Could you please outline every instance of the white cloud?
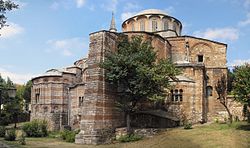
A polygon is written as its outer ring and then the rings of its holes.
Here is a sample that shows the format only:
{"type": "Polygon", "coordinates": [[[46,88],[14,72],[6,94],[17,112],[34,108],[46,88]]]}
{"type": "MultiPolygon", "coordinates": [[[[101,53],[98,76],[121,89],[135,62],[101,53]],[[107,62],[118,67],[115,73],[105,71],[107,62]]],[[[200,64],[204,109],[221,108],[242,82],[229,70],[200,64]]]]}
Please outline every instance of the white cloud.
{"type": "Polygon", "coordinates": [[[104,1],[106,2],[102,4],[101,7],[106,10],[108,11],[115,12],[116,12],[117,7],[118,3],[118,0],[106,0],[108,1],[104,1]]]}
{"type": "Polygon", "coordinates": [[[55,1],[56,2],[53,2],[50,6],[51,9],[56,10],[59,8],[59,3],[55,1]]]}
{"type": "Polygon", "coordinates": [[[247,17],[244,21],[241,21],[237,24],[242,27],[249,25],[250,25],[250,12],[249,14],[248,12],[247,17]]]}
{"type": "Polygon", "coordinates": [[[81,8],[83,5],[84,7],[84,5],[86,1],[84,0],[76,0],[76,4],[77,8],[81,8]]]}
{"type": "Polygon", "coordinates": [[[235,59],[237,60],[233,60],[233,62],[229,63],[228,66],[231,67],[242,65],[246,63],[250,63],[250,59],[243,60],[241,59],[235,59]]]}
{"type": "Polygon", "coordinates": [[[123,11],[126,11],[137,10],[141,8],[141,6],[134,2],[130,2],[126,3],[123,9],[125,10],[123,11]]]}
{"type": "Polygon", "coordinates": [[[22,84],[26,83],[27,81],[34,77],[35,77],[35,75],[30,73],[20,74],[21,73],[16,73],[12,72],[0,67],[0,75],[5,79],[7,79],[8,76],[13,82],[13,83],[22,84]]]}
{"type": "Polygon", "coordinates": [[[225,28],[217,28],[213,29],[209,28],[204,31],[197,31],[193,33],[195,35],[193,36],[198,36],[200,37],[209,39],[214,40],[228,40],[233,41],[238,39],[239,37],[239,30],[235,29],[236,28],[227,27],[225,28]]]}
{"type": "Polygon", "coordinates": [[[129,18],[136,14],[138,12],[124,12],[121,14],[121,18],[123,22],[124,21],[129,18]]]}
{"type": "Polygon", "coordinates": [[[54,0],[52,4],[50,6],[51,9],[56,10],[60,8],[69,9],[76,7],[76,8],[80,8],[84,6],[86,2],[86,0],[74,0],[74,2],[71,1],[73,0],[54,0]]]}
{"type": "Polygon", "coordinates": [[[13,23],[8,23],[9,26],[6,26],[1,29],[0,32],[1,35],[0,38],[10,38],[15,36],[24,32],[24,27],[23,29],[20,25],[13,23]]]}
{"type": "Polygon", "coordinates": [[[47,44],[50,45],[50,48],[46,50],[47,53],[58,52],[64,56],[70,56],[74,55],[74,51],[77,50],[82,50],[89,47],[88,46],[88,45],[86,41],[82,38],[69,38],[71,39],[55,40],[51,40],[47,41],[47,44]]]}
{"type": "Polygon", "coordinates": [[[172,6],[170,6],[165,9],[164,10],[166,13],[170,15],[174,13],[175,12],[175,8],[172,6]]]}

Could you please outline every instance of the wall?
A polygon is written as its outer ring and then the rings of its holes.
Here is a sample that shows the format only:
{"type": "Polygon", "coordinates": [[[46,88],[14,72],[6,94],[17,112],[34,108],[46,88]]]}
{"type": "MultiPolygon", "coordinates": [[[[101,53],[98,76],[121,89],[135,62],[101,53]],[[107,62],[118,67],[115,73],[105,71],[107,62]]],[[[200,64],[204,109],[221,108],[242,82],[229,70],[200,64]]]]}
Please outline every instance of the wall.
{"type": "MultiPolygon", "coordinates": [[[[213,116],[218,115],[220,112],[225,110],[218,100],[217,101],[218,96],[215,90],[215,86],[222,75],[227,75],[226,58],[226,51],[227,45],[222,43],[211,41],[204,39],[186,36],[182,36],[184,37],[168,38],[167,39],[172,46],[172,54],[173,54],[172,58],[173,62],[181,63],[186,61],[186,63],[193,64],[201,64],[205,67],[203,76],[204,81],[204,85],[200,85],[201,83],[200,81],[197,85],[197,88],[200,88],[196,93],[201,91],[202,88],[203,98],[203,102],[202,104],[204,109],[203,114],[207,116],[207,120],[209,121],[213,120],[213,116]],[[212,92],[211,96],[206,94],[207,88],[212,87],[212,92]],[[198,55],[203,55],[203,62],[198,62],[198,55]]],[[[195,81],[200,80],[199,75],[192,76],[192,71],[184,71],[183,75],[193,78],[195,81]]]]}
{"type": "Polygon", "coordinates": [[[105,54],[109,51],[116,51],[117,38],[119,37],[117,34],[104,31],[94,33],[90,34],[90,42],[88,58],[87,65],[88,63],[88,69],[86,69],[86,83],[84,99],[83,106],[80,107],[80,110],[82,119],[80,123],[80,127],[81,131],[76,137],[75,142],[81,144],[98,144],[108,142],[111,138],[104,134],[104,130],[105,131],[113,133],[115,127],[117,127],[122,124],[122,120],[120,118],[120,114],[115,110],[114,105],[114,92],[116,89],[114,88],[105,81],[104,75],[104,71],[99,64],[104,60],[105,54]]]}

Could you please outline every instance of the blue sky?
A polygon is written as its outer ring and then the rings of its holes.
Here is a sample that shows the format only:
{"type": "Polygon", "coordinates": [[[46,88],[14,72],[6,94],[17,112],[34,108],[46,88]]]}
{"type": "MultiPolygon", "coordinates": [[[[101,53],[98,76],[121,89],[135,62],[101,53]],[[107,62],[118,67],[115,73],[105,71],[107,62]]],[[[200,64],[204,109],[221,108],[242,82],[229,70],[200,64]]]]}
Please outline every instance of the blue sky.
{"type": "Polygon", "coordinates": [[[47,70],[53,68],[60,68],[72,65],[74,61],[87,56],[88,51],[89,33],[105,29],[108,30],[110,24],[112,10],[115,14],[116,24],[118,31],[121,31],[121,24],[123,20],[140,11],[146,9],[161,9],[181,21],[184,27],[181,35],[188,35],[206,38],[228,44],[227,57],[229,66],[236,65],[246,62],[250,62],[250,0],[174,0],[81,0],[14,0],[20,5],[20,9],[12,11],[7,13],[9,27],[0,30],[0,63],[0,72],[3,77],[9,76],[14,82],[22,84],[36,75],[43,73],[47,70]]]}

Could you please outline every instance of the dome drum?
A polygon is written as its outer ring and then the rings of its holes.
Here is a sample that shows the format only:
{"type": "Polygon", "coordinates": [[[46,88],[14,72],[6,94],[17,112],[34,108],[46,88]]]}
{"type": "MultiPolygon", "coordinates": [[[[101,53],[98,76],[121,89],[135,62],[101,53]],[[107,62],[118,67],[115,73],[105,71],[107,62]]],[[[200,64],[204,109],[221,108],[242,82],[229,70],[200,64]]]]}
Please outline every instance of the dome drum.
{"type": "Polygon", "coordinates": [[[151,9],[149,9],[141,12],[123,22],[122,27],[123,32],[136,31],[140,31],[153,32],[158,34],[162,36],[163,37],[167,37],[180,36],[181,34],[182,25],[180,21],[175,18],[170,16],[166,13],[159,10],[151,9]]]}

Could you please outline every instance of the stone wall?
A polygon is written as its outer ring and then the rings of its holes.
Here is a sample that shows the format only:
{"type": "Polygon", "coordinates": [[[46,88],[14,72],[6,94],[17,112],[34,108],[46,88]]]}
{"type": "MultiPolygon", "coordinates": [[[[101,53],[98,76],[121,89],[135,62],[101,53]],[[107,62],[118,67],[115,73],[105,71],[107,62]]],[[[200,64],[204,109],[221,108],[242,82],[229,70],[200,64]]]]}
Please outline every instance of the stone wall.
{"type": "Polygon", "coordinates": [[[145,42],[145,40],[151,41],[151,43],[154,48],[154,50],[157,54],[157,59],[162,59],[166,58],[170,59],[171,57],[171,47],[170,43],[160,36],[152,33],[142,32],[127,32],[123,34],[126,34],[130,39],[133,36],[142,36],[142,38],[145,42]]]}
{"type": "Polygon", "coordinates": [[[70,120],[70,125],[72,129],[79,129],[80,127],[80,122],[82,117],[81,116],[80,107],[83,106],[83,101],[85,98],[84,99],[85,89],[85,85],[84,83],[80,83],[75,85],[70,88],[70,106],[69,110],[70,120]]]}
{"type": "Polygon", "coordinates": [[[213,116],[219,114],[217,113],[225,110],[218,100],[217,101],[218,96],[215,90],[215,86],[222,75],[227,75],[226,58],[226,51],[227,45],[225,44],[212,41],[204,39],[186,36],[182,36],[184,37],[168,38],[167,39],[172,46],[172,61],[179,63],[186,61],[187,64],[180,64],[183,71],[183,75],[194,80],[196,84],[196,90],[193,92],[197,100],[201,100],[196,103],[196,108],[200,108],[197,110],[202,111],[204,121],[211,121],[213,116]],[[204,67],[203,71],[198,72],[195,67],[195,65],[203,65],[204,67]],[[198,56],[202,56],[202,61],[198,61],[198,56]],[[188,65],[194,65],[193,69],[188,68],[188,65]],[[208,95],[209,88],[212,92],[208,95]]]}
{"type": "Polygon", "coordinates": [[[171,113],[173,117],[178,117],[181,121],[184,120],[189,120],[195,123],[199,122],[203,120],[206,120],[206,113],[204,107],[205,100],[204,95],[204,66],[202,65],[187,64],[181,65],[180,64],[176,66],[182,70],[183,76],[183,80],[181,79],[176,82],[172,82],[172,89],[173,91],[178,90],[182,90],[183,92],[183,96],[182,101],[174,101],[176,102],[171,101],[171,96],[168,96],[165,107],[167,111],[171,113]]]}
{"type": "Polygon", "coordinates": [[[49,130],[58,130],[63,129],[63,126],[68,124],[68,107],[69,93],[68,89],[69,85],[75,81],[75,80],[73,76],[75,75],[67,74],[66,75],[58,76],[52,76],[38,77],[32,80],[33,84],[31,92],[32,92],[31,97],[31,120],[38,119],[43,120],[47,120],[49,126],[49,130]]]}
{"type": "Polygon", "coordinates": [[[90,35],[90,42],[88,60],[87,65],[88,63],[88,68],[86,71],[86,83],[84,99],[83,106],[80,107],[80,110],[82,118],[80,123],[80,127],[81,131],[76,137],[75,142],[81,144],[97,144],[104,143],[109,141],[109,137],[103,134],[103,130],[104,131],[110,130],[111,133],[113,129],[121,124],[120,114],[115,111],[114,105],[115,89],[106,82],[105,81],[105,71],[101,68],[99,64],[104,60],[105,56],[108,52],[116,50],[117,38],[119,37],[117,34],[104,31],[100,31],[90,35]]]}

